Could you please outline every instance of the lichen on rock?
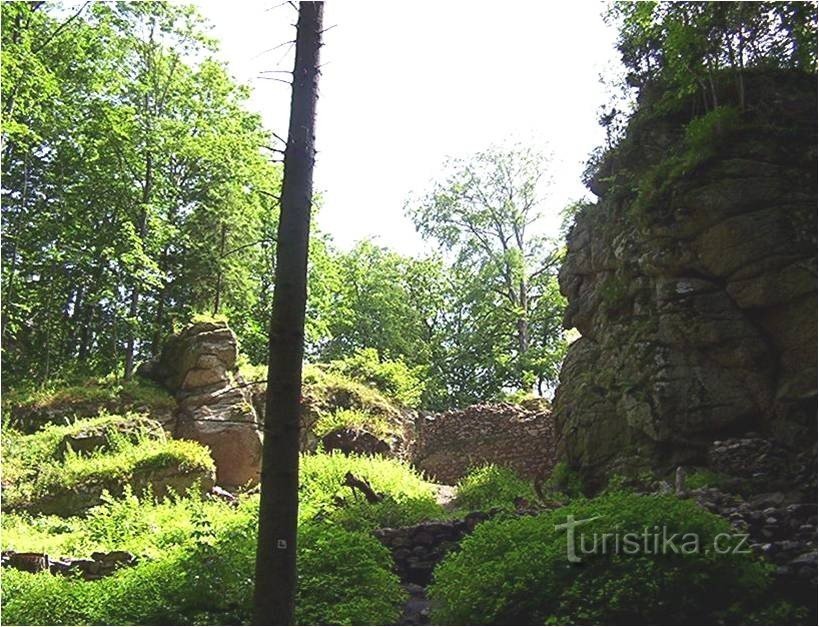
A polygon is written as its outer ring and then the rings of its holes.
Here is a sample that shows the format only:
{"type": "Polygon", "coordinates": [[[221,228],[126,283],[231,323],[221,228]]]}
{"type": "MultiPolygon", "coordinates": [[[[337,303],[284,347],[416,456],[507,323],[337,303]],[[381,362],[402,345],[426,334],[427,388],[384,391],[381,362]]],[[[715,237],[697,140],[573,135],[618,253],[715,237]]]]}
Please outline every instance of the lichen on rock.
{"type": "Polygon", "coordinates": [[[816,84],[814,78],[785,73],[772,82],[767,76],[749,77],[749,101],[734,125],[715,125],[707,151],[693,152],[684,135],[691,111],[653,112],[647,99],[632,120],[621,145],[604,162],[592,187],[601,198],[580,212],[567,238],[567,253],[559,275],[561,290],[569,301],[563,324],[583,335],[570,348],[561,373],[554,408],[560,455],[582,472],[591,487],[602,485],[611,473],[651,469],[667,472],[680,464],[704,462],[708,443],[719,438],[757,430],[797,449],[816,440],[816,171],[816,84]]]}

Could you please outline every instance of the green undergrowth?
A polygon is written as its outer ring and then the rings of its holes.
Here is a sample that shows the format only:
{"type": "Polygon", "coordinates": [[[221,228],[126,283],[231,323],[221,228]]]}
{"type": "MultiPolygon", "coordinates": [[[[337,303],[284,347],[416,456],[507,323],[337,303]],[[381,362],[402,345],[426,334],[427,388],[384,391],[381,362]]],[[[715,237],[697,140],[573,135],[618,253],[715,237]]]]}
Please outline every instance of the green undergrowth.
{"type": "Polygon", "coordinates": [[[348,529],[359,530],[410,525],[418,522],[443,518],[445,514],[442,507],[435,500],[433,485],[429,483],[407,463],[378,456],[346,456],[338,452],[302,456],[300,472],[300,485],[301,515],[303,519],[319,518],[331,520],[348,529]],[[365,481],[384,498],[379,503],[368,503],[364,495],[344,485],[345,476],[349,471],[357,478],[365,481]]]}
{"type": "MultiPolygon", "coordinates": [[[[49,575],[5,572],[2,589],[5,624],[235,624],[249,621],[256,539],[258,495],[241,496],[237,507],[200,497],[196,492],[159,500],[126,491],[121,497],[109,497],[82,517],[36,516],[24,513],[5,514],[2,520],[2,548],[20,551],[42,551],[54,555],[87,556],[91,551],[128,550],[140,558],[139,564],[99,581],[89,582],[49,575]]],[[[387,550],[371,535],[372,528],[413,523],[442,516],[441,508],[435,503],[433,487],[408,465],[398,461],[376,457],[318,453],[301,457],[299,536],[300,579],[297,618],[300,624],[395,624],[404,596],[387,550]],[[369,483],[384,499],[372,504],[343,484],[348,472],[369,483]]]]}
{"type": "Polygon", "coordinates": [[[464,478],[459,481],[457,487],[456,506],[460,509],[471,511],[485,511],[496,508],[510,511],[516,509],[516,500],[521,499],[531,504],[535,504],[538,499],[531,482],[523,479],[510,469],[493,464],[489,464],[472,469],[464,478]]]}
{"type": "MultiPolygon", "coordinates": [[[[250,623],[256,541],[256,520],[249,510],[241,508],[227,525],[217,529],[206,517],[196,518],[195,534],[187,545],[166,549],[158,559],[145,561],[103,579],[89,582],[57,576],[9,571],[4,575],[2,592],[4,624],[239,624],[250,623]]],[[[299,529],[299,583],[297,605],[298,624],[387,624],[396,622],[404,595],[397,577],[391,571],[391,558],[387,550],[370,534],[348,531],[336,525],[319,522],[302,524],[299,529]]]]}
{"type": "Polygon", "coordinates": [[[5,431],[2,441],[3,465],[3,503],[6,508],[37,507],[39,502],[59,494],[66,494],[91,486],[99,486],[118,493],[138,475],[149,476],[151,472],[172,469],[183,474],[213,472],[213,462],[206,448],[192,441],[167,439],[158,424],[138,415],[129,414],[124,416],[100,416],[96,418],[79,420],[71,425],[51,425],[32,435],[24,435],[9,429],[5,431]],[[70,439],[84,433],[91,433],[98,444],[92,450],[79,452],[72,449],[70,439]]]}
{"type": "Polygon", "coordinates": [[[429,592],[434,603],[433,620],[440,624],[666,624],[671,619],[680,624],[708,624],[768,621],[773,611],[793,614],[792,608],[770,608],[764,605],[773,569],[750,553],[717,553],[713,548],[717,537],[724,538],[721,546],[734,539],[728,522],[688,501],[672,496],[644,496],[622,492],[607,494],[594,499],[579,498],[568,505],[536,516],[497,517],[480,525],[461,544],[461,551],[451,554],[436,568],[429,592]],[[666,537],[674,535],[677,549],[688,539],[697,537],[696,549],[689,543],[689,553],[658,547],[653,538],[665,531],[666,537]],[[568,559],[566,523],[570,516],[581,522],[574,530],[574,563],[568,559]],[[626,534],[630,534],[638,550],[626,549],[626,534]],[[608,548],[603,548],[603,534],[608,534],[608,548]]]}
{"type": "Polygon", "coordinates": [[[51,382],[45,387],[21,386],[3,393],[3,406],[37,409],[41,409],[76,404],[115,401],[158,408],[175,408],[175,401],[171,395],[160,386],[138,376],[127,382],[110,375],[105,377],[93,377],[67,382],[51,382]]]}

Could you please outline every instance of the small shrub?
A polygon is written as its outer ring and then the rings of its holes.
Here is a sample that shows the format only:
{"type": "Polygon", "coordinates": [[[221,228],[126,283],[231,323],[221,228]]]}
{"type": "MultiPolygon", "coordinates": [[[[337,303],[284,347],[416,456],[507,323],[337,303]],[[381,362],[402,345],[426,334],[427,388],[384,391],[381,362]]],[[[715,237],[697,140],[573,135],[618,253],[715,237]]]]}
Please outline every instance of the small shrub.
{"type": "Polygon", "coordinates": [[[484,511],[494,508],[500,508],[510,510],[515,509],[515,499],[522,498],[530,502],[536,501],[537,497],[530,482],[521,478],[509,469],[492,464],[488,464],[471,470],[468,475],[461,479],[457,486],[456,504],[460,508],[473,511],[480,510],[484,511]]]}
{"type": "Polygon", "coordinates": [[[367,348],[359,350],[351,356],[341,360],[334,361],[329,364],[329,369],[373,387],[403,406],[414,407],[419,403],[424,387],[417,369],[410,368],[401,360],[390,360],[382,359],[375,348],[367,348]]]}
{"type": "Polygon", "coordinates": [[[709,549],[719,533],[731,533],[727,521],[703,510],[689,501],[670,496],[645,496],[619,493],[577,502],[535,517],[490,520],[478,526],[461,544],[461,551],[450,555],[436,568],[430,594],[437,605],[432,618],[442,624],[666,624],[671,619],[678,624],[710,624],[722,620],[742,620],[762,596],[770,583],[770,568],[748,554],[719,554],[709,549]],[[633,533],[642,538],[645,531],[665,528],[668,534],[698,534],[702,552],[684,555],[646,551],[632,554],[610,550],[608,554],[584,555],[578,541],[581,532],[591,546],[592,535],[633,533]],[[593,519],[576,530],[576,546],[583,563],[575,564],[567,560],[567,533],[554,527],[566,523],[569,513],[577,520],[593,519]]]}
{"type": "Polygon", "coordinates": [[[700,469],[686,476],[685,480],[686,488],[690,489],[709,488],[719,488],[724,486],[726,482],[726,477],[720,473],[706,469],[700,469]]]}

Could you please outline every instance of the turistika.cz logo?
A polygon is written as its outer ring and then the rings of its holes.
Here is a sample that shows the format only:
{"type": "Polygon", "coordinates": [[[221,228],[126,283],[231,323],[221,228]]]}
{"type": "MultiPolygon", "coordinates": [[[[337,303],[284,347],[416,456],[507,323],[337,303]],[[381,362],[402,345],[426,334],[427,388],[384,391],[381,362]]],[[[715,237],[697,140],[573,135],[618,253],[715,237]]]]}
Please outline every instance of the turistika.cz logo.
{"type": "Polygon", "coordinates": [[[713,541],[704,543],[697,533],[670,532],[665,526],[646,527],[640,532],[626,532],[585,533],[580,527],[603,517],[599,516],[585,519],[575,519],[574,515],[570,514],[566,516],[566,522],[554,525],[556,531],[566,530],[567,560],[572,563],[582,563],[582,556],[617,555],[686,555],[713,552],[719,554],[741,554],[750,552],[747,534],[735,533],[721,533],[714,536],[713,541]]]}

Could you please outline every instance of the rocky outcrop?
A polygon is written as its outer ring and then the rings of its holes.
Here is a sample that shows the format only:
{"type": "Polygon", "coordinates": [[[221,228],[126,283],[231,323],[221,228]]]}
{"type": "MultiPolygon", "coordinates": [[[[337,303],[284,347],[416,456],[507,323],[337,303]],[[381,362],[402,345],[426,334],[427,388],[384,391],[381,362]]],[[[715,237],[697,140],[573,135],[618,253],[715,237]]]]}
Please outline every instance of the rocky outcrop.
{"type": "Polygon", "coordinates": [[[611,472],[630,473],[639,469],[667,471],[682,463],[704,464],[710,441],[754,431],[797,448],[814,447],[816,440],[817,327],[816,258],[816,83],[813,77],[782,75],[774,81],[748,79],[748,108],[733,124],[714,118],[707,147],[694,145],[684,132],[691,110],[634,116],[621,147],[609,156],[591,186],[601,199],[578,214],[567,240],[567,254],[559,276],[561,290],[568,300],[564,324],[583,335],[571,345],[562,369],[554,407],[560,455],[583,474],[590,487],[600,486],[611,472]]]}
{"type": "Polygon", "coordinates": [[[208,493],[214,484],[213,468],[191,466],[183,460],[168,460],[160,466],[145,465],[134,468],[126,478],[114,475],[109,477],[98,477],[84,483],[67,486],[54,487],[46,494],[42,494],[29,501],[5,505],[9,509],[15,510],[20,509],[33,513],[66,516],[79,515],[94,507],[103,503],[105,494],[117,497],[122,496],[128,488],[136,495],[149,494],[158,499],[186,494],[193,488],[204,494],[208,493]]]}
{"type": "Polygon", "coordinates": [[[249,390],[236,377],[237,339],[227,324],[219,322],[197,322],[167,341],[159,357],[141,367],[139,373],[161,383],[175,395],[178,404],[173,423],[169,427],[175,437],[194,440],[208,447],[216,465],[216,480],[222,486],[241,486],[257,483],[260,475],[261,457],[261,433],[249,390]]]}
{"type": "Polygon", "coordinates": [[[554,426],[551,414],[545,407],[532,408],[506,403],[474,405],[462,410],[454,410],[430,416],[420,416],[416,423],[415,439],[410,452],[410,458],[415,466],[440,483],[454,484],[473,467],[491,463],[510,468],[522,476],[535,479],[545,477],[554,465],[554,426]]]}
{"type": "Polygon", "coordinates": [[[392,451],[388,443],[367,432],[350,428],[341,428],[326,434],[321,440],[323,450],[328,452],[339,451],[344,454],[375,455],[388,456],[392,451]]]}

